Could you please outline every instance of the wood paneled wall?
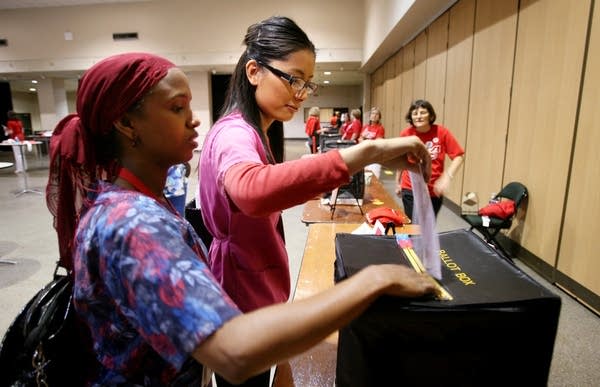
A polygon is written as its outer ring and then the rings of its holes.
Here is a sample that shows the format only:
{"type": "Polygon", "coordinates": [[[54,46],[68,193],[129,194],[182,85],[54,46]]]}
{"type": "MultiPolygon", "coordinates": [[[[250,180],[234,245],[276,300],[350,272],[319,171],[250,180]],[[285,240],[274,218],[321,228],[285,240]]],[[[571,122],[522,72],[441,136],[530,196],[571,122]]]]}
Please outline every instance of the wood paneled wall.
{"type": "Polygon", "coordinates": [[[372,75],[375,80],[381,70],[388,82],[372,82],[371,105],[381,107],[383,116],[392,116],[385,123],[388,137],[397,135],[406,124],[403,117],[413,99],[424,98],[433,103],[440,123],[448,127],[466,150],[465,163],[446,198],[459,205],[463,192],[476,191],[482,203],[510,181],[520,181],[528,187],[530,194],[526,209],[506,235],[542,261],[597,298],[590,304],[600,305],[600,262],[595,257],[594,241],[600,231],[596,220],[600,214],[600,203],[598,199],[600,152],[595,150],[600,137],[600,1],[596,1],[594,14],[591,0],[460,0],[392,56],[372,75]]]}
{"type": "Polygon", "coordinates": [[[598,149],[600,141],[600,1],[595,0],[587,60],[580,105],[580,110],[577,121],[570,123],[576,127],[576,138],[567,196],[566,209],[562,226],[562,233],[557,267],[563,273],[596,294],[600,294],[600,262],[597,258],[596,244],[600,228],[599,224],[600,206],[599,194],[600,188],[600,153],[598,149]]]}
{"type": "Polygon", "coordinates": [[[415,42],[414,40],[404,46],[403,51],[402,81],[402,87],[401,106],[405,112],[406,111],[415,97],[414,89],[414,84],[415,76],[414,78],[415,50],[415,42]]]}
{"type": "Polygon", "coordinates": [[[503,185],[502,178],[504,166],[505,147],[507,134],[516,29],[517,13],[517,0],[496,1],[492,0],[478,0],[476,4],[475,25],[473,46],[467,136],[463,186],[465,190],[477,192],[480,201],[485,201],[503,185]]]}
{"type": "Polygon", "coordinates": [[[395,90],[394,99],[392,102],[394,109],[393,115],[391,120],[388,119],[386,125],[387,137],[393,137],[398,136],[405,123],[404,116],[404,107],[401,102],[402,98],[402,82],[403,50],[401,49],[396,53],[392,59],[395,63],[395,72],[393,86],[395,90]]]}
{"type": "Polygon", "coordinates": [[[414,80],[413,99],[422,98],[421,96],[425,96],[426,80],[427,47],[427,30],[425,30],[416,37],[414,53],[414,80]]]}
{"type": "Polygon", "coordinates": [[[449,14],[445,13],[434,22],[427,31],[427,51],[425,92],[424,97],[435,106],[439,107],[436,111],[437,121],[444,122],[444,105],[446,81],[448,29],[449,14]]]}
{"type": "Polygon", "coordinates": [[[578,104],[589,14],[589,0],[563,1],[550,0],[542,1],[522,0],[519,15],[518,37],[514,63],[513,89],[505,164],[505,181],[517,180],[526,183],[530,192],[526,222],[519,237],[521,243],[530,251],[551,265],[555,264],[562,215],[565,199],[578,104]],[[560,26],[556,24],[560,19],[560,26]]]}
{"type": "MultiPolygon", "coordinates": [[[[462,0],[449,10],[446,81],[444,104],[442,108],[444,113],[444,120],[440,121],[451,130],[460,144],[466,144],[469,100],[470,90],[467,86],[470,82],[475,14],[475,0],[462,0]]],[[[454,180],[447,197],[455,203],[460,203],[463,190],[463,177],[465,168],[462,167],[454,180]]],[[[470,159],[467,154],[465,162],[470,159]]],[[[467,192],[471,189],[467,188],[467,192]]]]}

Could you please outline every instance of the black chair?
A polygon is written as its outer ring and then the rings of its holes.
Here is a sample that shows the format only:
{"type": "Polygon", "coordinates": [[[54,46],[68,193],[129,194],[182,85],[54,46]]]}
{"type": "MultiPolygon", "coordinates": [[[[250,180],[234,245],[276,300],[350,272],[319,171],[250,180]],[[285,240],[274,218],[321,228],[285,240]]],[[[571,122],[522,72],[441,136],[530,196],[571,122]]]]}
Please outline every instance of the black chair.
{"type": "Polygon", "coordinates": [[[330,149],[325,150],[325,142],[328,141],[332,141],[341,140],[341,135],[338,133],[331,133],[325,132],[319,135],[319,148],[321,152],[322,153],[323,153],[330,149]]]}
{"type": "Polygon", "coordinates": [[[503,229],[509,229],[520,207],[528,195],[528,190],[524,185],[518,182],[510,182],[492,199],[500,201],[502,198],[514,200],[515,204],[515,210],[514,214],[505,219],[489,216],[489,225],[484,225],[483,217],[478,215],[460,215],[471,226],[470,231],[475,229],[483,235],[485,241],[501,252],[509,261],[512,261],[511,256],[496,239],[497,234],[503,229]]]}
{"type": "Polygon", "coordinates": [[[332,139],[325,138],[323,142],[323,145],[321,151],[323,153],[325,153],[331,150],[336,149],[346,148],[351,146],[356,145],[356,142],[352,140],[332,139]]]}
{"type": "Polygon", "coordinates": [[[333,219],[335,211],[339,201],[342,197],[351,198],[355,201],[362,215],[364,215],[364,212],[362,208],[361,201],[364,198],[365,188],[364,169],[362,169],[352,176],[349,183],[333,190],[330,194],[326,194],[329,198],[329,202],[331,215],[330,219],[333,219]]]}
{"type": "MultiPolygon", "coordinates": [[[[331,192],[325,194],[325,197],[329,197],[329,201],[331,216],[332,220],[340,198],[352,198],[356,203],[362,215],[364,214],[361,204],[361,200],[364,198],[365,188],[364,168],[351,176],[349,183],[339,187],[331,192]]],[[[324,153],[334,149],[338,149],[347,148],[356,145],[356,142],[351,140],[330,139],[324,141],[321,152],[324,153]]]]}

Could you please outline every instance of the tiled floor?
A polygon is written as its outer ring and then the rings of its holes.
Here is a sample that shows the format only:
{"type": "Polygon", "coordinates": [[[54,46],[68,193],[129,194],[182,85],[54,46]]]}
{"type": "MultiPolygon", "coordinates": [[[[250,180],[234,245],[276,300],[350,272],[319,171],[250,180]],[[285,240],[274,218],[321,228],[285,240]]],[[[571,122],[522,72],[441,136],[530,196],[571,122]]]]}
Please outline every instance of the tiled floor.
{"type": "MultiPolygon", "coordinates": [[[[23,177],[14,173],[14,167],[0,170],[0,258],[15,261],[15,265],[0,263],[0,336],[2,336],[14,317],[37,290],[50,280],[58,257],[56,236],[52,226],[52,219],[47,209],[44,196],[32,193],[27,193],[17,197],[14,193],[23,188],[23,177]]],[[[548,386],[597,386],[600,380],[600,354],[600,318],[554,286],[539,277],[516,259],[517,265],[544,285],[561,296],[563,302],[548,386]]],[[[300,220],[302,206],[297,206],[284,211],[284,220],[292,280],[295,285],[300,266],[308,229],[300,220]]],[[[47,178],[47,157],[29,153],[29,186],[44,190],[47,178]]],[[[467,227],[461,219],[446,208],[441,209],[437,224],[438,232],[467,227]]],[[[287,141],[286,153],[287,159],[293,159],[306,152],[303,141],[287,141]]],[[[197,153],[192,161],[193,171],[187,198],[192,197],[197,185],[196,171],[197,153]]],[[[385,169],[380,176],[387,188],[393,188],[393,176],[385,174],[385,169]]],[[[13,162],[12,152],[0,152],[0,161],[13,162]]],[[[507,354],[506,369],[510,372],[510,354],[507,354]]],[[[515,374],[515,384],[518,385],[518,376],[515,374]]],[[[516,342],[515,351],[519,350],[516,342]]]]}

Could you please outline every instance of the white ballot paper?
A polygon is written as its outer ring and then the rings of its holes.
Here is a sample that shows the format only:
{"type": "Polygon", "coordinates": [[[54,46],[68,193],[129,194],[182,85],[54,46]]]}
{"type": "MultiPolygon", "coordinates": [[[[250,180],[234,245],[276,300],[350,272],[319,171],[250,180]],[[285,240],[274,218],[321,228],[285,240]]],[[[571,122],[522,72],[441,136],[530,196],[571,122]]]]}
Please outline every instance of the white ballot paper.
{"type": "Polygon", "coordinates": [[[435,229],[435,224],[436,220],[427,186],[422,174],[409,171],[411,180],[414,199],[412,223],[420,225],[421,237],[413,239],[414,250],[423,263],[428,273],[438,280],[441,280],[441,261],[439,257],[440,248],[439,237],[435,229]]]}

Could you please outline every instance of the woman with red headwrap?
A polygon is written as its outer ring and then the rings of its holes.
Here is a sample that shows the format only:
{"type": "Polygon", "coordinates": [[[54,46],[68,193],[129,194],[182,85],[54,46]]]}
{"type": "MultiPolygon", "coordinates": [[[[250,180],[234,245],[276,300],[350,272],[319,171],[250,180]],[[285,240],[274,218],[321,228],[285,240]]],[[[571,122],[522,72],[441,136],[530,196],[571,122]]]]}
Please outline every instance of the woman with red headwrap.
{"type": "Polygon", "coordinates": [[[275,363],[304,351],[355,317],[381,294],[416,296],[432,291],[433,286],[428,278],[399,266],[373,266],[325,293],[303,302],[274,306],[243,315],[219,285],[208,268],[200,240],[190,224],[180,216],[162,194],[169,166],[188,161],[197,145],[195,128],[199,125],[190,108],[191,92],[185,74],[166,59],[144,53],[129,53],[109,57],[90,68],[81,78],[77,98],[77,113],[67,116],[57,125],[51,140],[51,160],[47,200],[59,238],[60,262],[74,278],[74,305],[81,319],[89,329],[98,361],[97,372],[89,382],[94,385],[166,385],[180,380],[182,373],[196,377],[194,384],[200,384],[199,363],[204,364],[233,382],[240,382],[268,368],[275,363]]]}

